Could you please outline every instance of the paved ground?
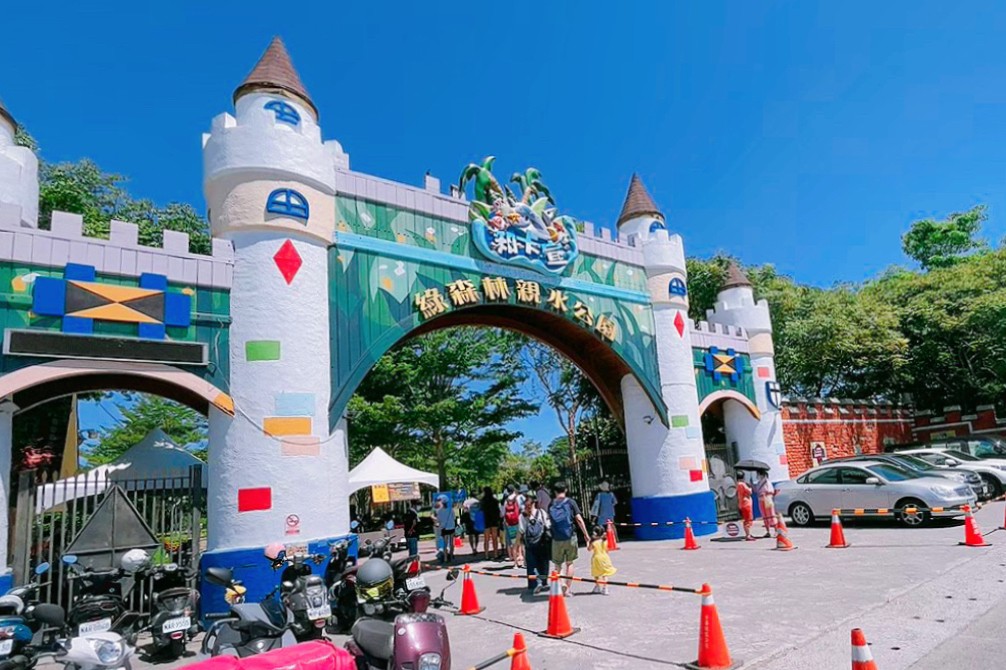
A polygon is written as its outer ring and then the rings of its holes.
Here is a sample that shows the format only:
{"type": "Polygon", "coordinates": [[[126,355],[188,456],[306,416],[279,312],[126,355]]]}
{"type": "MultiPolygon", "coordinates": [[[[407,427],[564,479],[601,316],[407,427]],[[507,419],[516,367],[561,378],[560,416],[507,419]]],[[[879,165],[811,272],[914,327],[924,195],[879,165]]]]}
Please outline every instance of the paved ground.
{"type": "MultiPolygon", "coordinates": [[[[695,587],[711,583],[731,653],[748,668],[787,670],[848,667],[850,628],[863,627],[882,670],[932,670],[958,667],[979,670],[1003,668],[1002,626],[1006,621],[1006,531],[990,534],[991,548],[959,547],[964,532],[960,523],[943,523],[927,529],[905,529],[888,523],[864,522],[846,528],[851,549],[825,550],[830,529],[825,525],[790,532],[798,550],[786,553],[771,551],[772,542],[719,542],[701,537],[701,551],[680,551],[681,542],[626,543],[613,557],[620,579],[695,587]]],[[[526,631],[531,665],[536,670],[554,670],[589,667],[604,670],[672,667],[696,659],[700,598],[691,595],[612,587],[610,596],[590,595],[590,585],[578,584],[567,604],[571,621],[583,631],[562,642],[533,636],[547,624],[547,597],[527,598],[519,581],[476,576],[477,593],[486,610],[480,617],[449,617],[455,670],[463,669],[509,646],[514,630],[526,631]]],[[[987,532],[1002,522],[1003,502],[980,511],[977,518],[987,532]]],[[[438,590],[444,583],[443,573],[427,573],[428,582],[438,590]]],[[[578,564],[579,574],[588,575],[589,558],[584,550],[578,564]]],[[[449,589],[447,598],[460,601],[460,584],[449,589]]],[[[156,666],[164,670],[190,663],[191,659],[156,666]]],[[[500,569],[493,563],[476,563],[479,569],[500,569]]]]}

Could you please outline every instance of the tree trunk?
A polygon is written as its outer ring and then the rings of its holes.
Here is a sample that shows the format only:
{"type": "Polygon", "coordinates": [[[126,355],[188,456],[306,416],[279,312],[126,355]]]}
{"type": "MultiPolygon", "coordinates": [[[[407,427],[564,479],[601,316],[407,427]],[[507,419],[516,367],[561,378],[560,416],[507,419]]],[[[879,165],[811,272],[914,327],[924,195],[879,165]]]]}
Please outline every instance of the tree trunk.
{"type": "Polygon", "coordinates": [[[437,464],[440,491],[447,491],[447,487],[446,458],[444,453],[443,444],[439,436],[435,436],[434,440],[435,456],[437,464]]]}

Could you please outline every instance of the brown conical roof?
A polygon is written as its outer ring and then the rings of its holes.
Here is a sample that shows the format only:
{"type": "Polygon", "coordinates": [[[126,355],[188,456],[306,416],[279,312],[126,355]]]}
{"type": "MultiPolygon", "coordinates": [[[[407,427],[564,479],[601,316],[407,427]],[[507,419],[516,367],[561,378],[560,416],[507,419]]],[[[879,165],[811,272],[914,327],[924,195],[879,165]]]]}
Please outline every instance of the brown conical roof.
{"type": "Polygon", "coordinates": [[[8,121],[13,127],[16,133],[18,127],[17,122],[4,105],[2,100],[0,100],[0,117],[8,121]]]}
{"type": "Polygon", "coordinates": [[[736,262],[730,261],[727,271],[726,280],[721,290],[738,287],[752,287],[751,282],[736,262]]]}
{"type": "Polygon", "coordinates": [[[317,117],[318,111],[311,99],[293,66],[292,61],[281,38],[276,35],[260,59],[241,85],[235,90],[233,98],[235,102],[244,94],[254,90],[271,89],[277,89],[293,95],[309,106],[317,117]]]}
{"type": "Polygon", "coordinates": [[[657,207],[637,174],[633,173],[622,209],[617,221],[616,225],[620,225],[625,221],[644,215],[649,215],[663,217],[663,215],[657,207]]]}

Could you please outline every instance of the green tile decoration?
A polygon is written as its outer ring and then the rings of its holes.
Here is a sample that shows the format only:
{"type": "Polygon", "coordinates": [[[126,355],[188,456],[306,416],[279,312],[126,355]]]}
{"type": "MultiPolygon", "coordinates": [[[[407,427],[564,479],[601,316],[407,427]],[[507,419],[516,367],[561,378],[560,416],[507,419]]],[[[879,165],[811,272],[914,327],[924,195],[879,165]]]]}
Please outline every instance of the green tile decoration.
{"type": "Polygon", "coordinates": [[[280,342],[275,340],[257,340],[253,341],[247,341],[245,345],[246,360],[250,362],[255,361],[269,361],[280,360],[280,342]]]}
{"type": "Polygon", "coordinates": [[[672,428],[683,428],[689,426],[689,417],[686,415],[675,415],[671,417],[671,422],[672,428]]]}

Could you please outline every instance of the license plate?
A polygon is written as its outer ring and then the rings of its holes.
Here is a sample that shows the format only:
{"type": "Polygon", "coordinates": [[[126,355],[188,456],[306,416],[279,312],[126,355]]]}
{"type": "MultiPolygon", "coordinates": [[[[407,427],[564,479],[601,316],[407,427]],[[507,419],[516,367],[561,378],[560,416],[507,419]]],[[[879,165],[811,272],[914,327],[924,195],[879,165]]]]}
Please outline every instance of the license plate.
{"type": "Polygon", "coordinates": [[[325,606],[308,608],[308,618],[312,620],[321,619],[325,619],[331,616],[332,613],[330,605],[323,605],[325,606]]]}
{"type": "Polygon", "coordinates": [[[12,652],[13,648],[13,640],[8,639],[0,641],[0,656],[8,656],[12,652]]]}
{"type": "Polygon", "coordinates": [[[164,633],[168,633],[188,630],[191,626],[191,621],[190,617],[176,617],[178,618],[167,619],[162,625],[162,629],[164,633]]]}
{"type": "Polygon", "coordinates": [[[85,635],[98,632],[102,632],[110,630],[112,626],[112,621],[110,617],[98,620],[80,623],[77,631],[79,635],[85,635]]]}
{"type": "Polygon", "coordinates": [[[406,589],[410,591],[422,589],[426,588],[425,579],[421,576],[416,577],[411,577],[406,579],[406,589]]]}

